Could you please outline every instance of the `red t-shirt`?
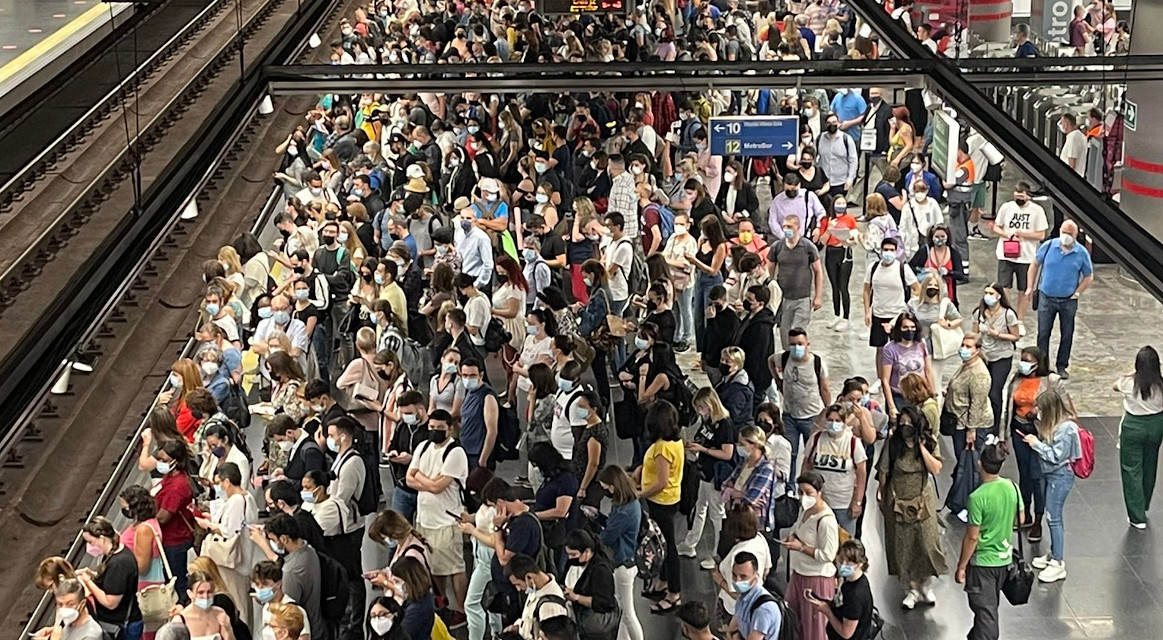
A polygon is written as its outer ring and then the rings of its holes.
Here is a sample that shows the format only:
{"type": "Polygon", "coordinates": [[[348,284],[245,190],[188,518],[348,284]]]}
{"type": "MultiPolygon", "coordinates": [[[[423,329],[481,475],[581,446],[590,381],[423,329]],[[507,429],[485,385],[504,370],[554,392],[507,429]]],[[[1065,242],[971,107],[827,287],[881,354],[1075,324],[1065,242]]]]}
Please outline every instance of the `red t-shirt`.
{"type": "Polygon", "coordinates": [[[656,251],[661,251],[664,247],[661,236],[662,232],[661,223],[661,216],[657,205],[650,205],[643,209],[642,214],[642,228],[640,234],[644,253],[650,251],[650,244],[654,237],[654,234],[658,234],[659,240],[659,245],[656,251]]]}
{"type": "Polygon", "coordinates": [[[174,415],[177,427],[179,431],[185,438],[188,443],[193,443],[195,434],[200,423],[200,420],[195,418],[184,400],[180,400],[172,411],[174,415]]]}
{"type": "Polygon", "coordinates": [[[155,497],[158,509],[163,509],[173,515],[167,522],[161,525],[163,546],[176,546],[192,541],[193,536],[190,528],[193,524],[193,519],[189,512],[189,508],[192,503],[193,495],[189,477],[185,473],[175,472],[162,477],[159,489],[155,497]]]}

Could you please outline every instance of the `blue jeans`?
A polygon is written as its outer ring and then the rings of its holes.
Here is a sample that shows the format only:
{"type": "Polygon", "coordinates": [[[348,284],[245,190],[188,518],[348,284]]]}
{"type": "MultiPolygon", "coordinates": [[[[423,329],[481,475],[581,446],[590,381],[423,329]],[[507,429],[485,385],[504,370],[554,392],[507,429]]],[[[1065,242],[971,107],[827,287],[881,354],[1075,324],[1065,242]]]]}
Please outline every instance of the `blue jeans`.
{"type": "Polygon", "coordinates": [[[1045,493],[1046,506],[1051,542],[1051,558],[1062,562],[1064,555],[1064,535],[1063,512],[1066,500],[1075,482],[1075,475],[1069,464],[1065,464],[1055,470],[1043,473],[1042,481],[1045,493]]]}
{"type": "Polygon", "coordinates": [[[391,509],[401,514],[410,522],[414,522],[418,495],[395,486],[392,493],[392,498],[391,509]]]}
{"type": "Polygon", "coordinates": [[[1014,420],[1011,424],[1011,443],[1018,467],[1020,492],[1028,522],[1031,513],[1040,518],[1045,513],[1046,505],[1045,489],[1042,483],[1042,474],[1040,458],[1033,450],[1016,432],[1022,424],[1014,420]]]}
{"type": "Polygon", "coordinates": [[[784,436],[791,444],[792,449],[791,458],[792,470],[791,468],[789,476],[793,481],[798,475],[798,469],[802,467],[796,462],[800,444],[799,443],[801,435],[805,443],[810,436],[815,419],[815,417],[803,418],[795,418],[785,413],[782,418],[785,433],[784,436]]]}
{"type": "MultiPolygon", "coordinates": [[[[696,276],[695,287],[695,292],[693,297],[694,329],[697,347],[701,352],[705,345],[705,312],[709,304],[710,290],[715,286],[723,283],[723,278],[721,274],[709,276],[701,272],[696,276]]],[[[706,361],[716,362],[719,356],[715,354],[703,354],[706,361]]]]}
{"type": "Polygon", "coordinates": [[[188,587],[188,553],[194,547],[192,541],[180,545],[172,546],[162,546],[167,561],[175,578],[175,591],[181,604],[189,604],[188,587]]]}
{"type": "Polygon", "coordinates": [[[1056,369],[1066,369],[1069,365],[1078,304],[1078,300],[1070,297],[1062,298],[1041,295],[1037,315],[1038,322],[1037,345],[1045,353],[1049,356],[1049,343],[1055,317],[1060,321],[1060,342],[1055,361],[1056,369]]]}
{"type": "Polygon", "coordinates": [[[852,536],[855,536],[856,525],[857,519],[849,516],[848,506],[845,503],[840,505],[830,505],[837,520],[839,526],[852,536]]]}
{"type": "Polygon", "coordinates": [[[676,301],[675,309],[676,317],[676,343],[691,343],[694,339],[694,327],[693,304],[695,290],[693,286],[684,289],[675,291],[676,301]]]}
{"type": "Polygon", "coordinates": [[[134,622],[130,622],[126,624],[119,640],[139,640],[143,637],[144,629],[144,620],[139,620],[134,622]]]}

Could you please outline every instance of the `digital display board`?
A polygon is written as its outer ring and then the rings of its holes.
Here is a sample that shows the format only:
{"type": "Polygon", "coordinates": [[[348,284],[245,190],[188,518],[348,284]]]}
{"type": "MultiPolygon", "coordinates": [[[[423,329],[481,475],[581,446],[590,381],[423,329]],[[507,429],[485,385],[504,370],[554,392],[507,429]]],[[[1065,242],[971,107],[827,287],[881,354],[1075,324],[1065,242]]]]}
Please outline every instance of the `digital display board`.
{"type": "Polygon", "coordinates": [[[625,14],[628,9],[625,0],[539,0],[539,13],[546,15],[574,15],[597,14],[625,14]]]}

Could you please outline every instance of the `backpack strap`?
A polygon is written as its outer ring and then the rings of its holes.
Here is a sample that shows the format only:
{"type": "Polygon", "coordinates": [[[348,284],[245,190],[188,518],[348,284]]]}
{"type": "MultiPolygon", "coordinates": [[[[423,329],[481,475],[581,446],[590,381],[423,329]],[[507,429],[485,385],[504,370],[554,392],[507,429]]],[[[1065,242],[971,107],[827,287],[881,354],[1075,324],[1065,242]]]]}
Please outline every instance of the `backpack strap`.
{"type": "Polygon", "coordinates": [[[764,605],[769,603],[778,604],[778,602],[775,597],[765,591],[764,593],[757,598],[751,605],[749,614],[753,617],[758,610],[764,605]]]}

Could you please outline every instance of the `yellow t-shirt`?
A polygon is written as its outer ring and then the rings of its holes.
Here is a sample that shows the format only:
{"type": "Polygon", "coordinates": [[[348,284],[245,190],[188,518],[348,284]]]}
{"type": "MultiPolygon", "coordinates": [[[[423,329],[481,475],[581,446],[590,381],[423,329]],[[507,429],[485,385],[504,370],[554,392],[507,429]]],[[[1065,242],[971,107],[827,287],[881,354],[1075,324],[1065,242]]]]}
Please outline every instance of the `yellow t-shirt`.
{"type": "Polygon", "coordinates": [[[660,456],[669,461],[670,467],[666,485],[662,492],[648,499],[653,502],[663,505],[672,505],[679,502],[685,457],[685,449],[682,440],[674,441],[660,440],[652,444],[645,453],[642,476],[642,488],[655,484],[657,473],[656,468],[656,457],[660,456]]]}

